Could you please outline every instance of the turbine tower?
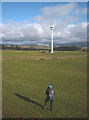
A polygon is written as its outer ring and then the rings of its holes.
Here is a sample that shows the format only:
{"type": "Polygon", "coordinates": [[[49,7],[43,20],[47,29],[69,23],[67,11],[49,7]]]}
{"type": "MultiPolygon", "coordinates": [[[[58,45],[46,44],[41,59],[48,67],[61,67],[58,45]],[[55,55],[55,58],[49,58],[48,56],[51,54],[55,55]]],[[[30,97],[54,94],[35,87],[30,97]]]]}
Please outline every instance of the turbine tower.
{"type": "Polygon", "coordinates": [[[55,25],[55,21],[53,25],[54,26],[50,26],[51,32],[51,53],[53,53],[53,30],[55,25]]]}

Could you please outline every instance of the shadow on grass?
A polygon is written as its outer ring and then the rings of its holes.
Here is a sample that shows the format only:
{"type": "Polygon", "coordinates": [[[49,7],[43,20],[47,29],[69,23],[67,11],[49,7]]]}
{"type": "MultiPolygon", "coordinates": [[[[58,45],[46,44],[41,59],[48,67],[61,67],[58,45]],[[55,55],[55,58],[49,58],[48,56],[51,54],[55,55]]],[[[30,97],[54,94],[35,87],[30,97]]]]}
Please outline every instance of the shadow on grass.
{"type": "Polygon", "coordinates": [[[32,100],[27,97],[22,96],[16,93],[15,94],[15,95],[24,100],[28,102],[35,103],[33,104],[37,105],[43,109],[44,107],[40,104],[35,101],[32,100]]]}

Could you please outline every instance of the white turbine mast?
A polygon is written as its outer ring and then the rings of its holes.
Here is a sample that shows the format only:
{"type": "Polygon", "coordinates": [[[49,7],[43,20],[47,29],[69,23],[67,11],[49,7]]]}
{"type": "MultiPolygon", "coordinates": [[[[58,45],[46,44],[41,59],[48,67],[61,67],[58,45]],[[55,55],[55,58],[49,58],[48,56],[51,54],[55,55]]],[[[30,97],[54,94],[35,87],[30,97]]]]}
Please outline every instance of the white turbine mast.
{"type": "Polygon", "coordinates": [[[51,53],[53,53],[53,30],[55,25],[55,21],[54,23],[51,27],[50,25],[51,33],[51,53]]]}

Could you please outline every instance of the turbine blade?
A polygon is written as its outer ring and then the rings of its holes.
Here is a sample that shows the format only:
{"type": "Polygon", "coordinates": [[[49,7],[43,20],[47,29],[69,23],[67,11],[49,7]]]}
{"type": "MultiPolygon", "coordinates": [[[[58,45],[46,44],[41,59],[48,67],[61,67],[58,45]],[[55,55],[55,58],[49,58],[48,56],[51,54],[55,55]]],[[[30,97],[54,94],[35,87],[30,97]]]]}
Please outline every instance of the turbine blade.
{"type": "Polygon", "coordinates": [[[54,20],[53,28],[54,28],[56,20],[55,22],[54,20]]]}

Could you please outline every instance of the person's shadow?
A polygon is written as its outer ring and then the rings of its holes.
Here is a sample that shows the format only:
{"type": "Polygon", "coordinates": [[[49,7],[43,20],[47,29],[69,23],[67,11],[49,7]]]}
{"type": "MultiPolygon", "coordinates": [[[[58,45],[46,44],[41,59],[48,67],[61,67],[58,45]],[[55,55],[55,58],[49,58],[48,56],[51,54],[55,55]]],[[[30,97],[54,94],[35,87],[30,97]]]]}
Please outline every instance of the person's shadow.
{"type": "Polygon", "coordinates": [[[43,109],[44,107],[40,104],[35,101],[32,100],[27,97],[22,96],[16,93],[15,94],[15,95],[24,100],[28,102],[35,103],[33,104],[37,105],[43,109]]]}

